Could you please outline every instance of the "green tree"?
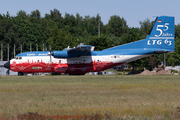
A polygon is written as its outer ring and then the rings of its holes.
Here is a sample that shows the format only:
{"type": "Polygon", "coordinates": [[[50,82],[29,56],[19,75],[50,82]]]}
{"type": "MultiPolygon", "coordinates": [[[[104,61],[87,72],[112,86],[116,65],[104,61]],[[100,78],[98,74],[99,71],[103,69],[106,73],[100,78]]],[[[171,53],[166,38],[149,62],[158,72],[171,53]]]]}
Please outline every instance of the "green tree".
{"type": "Polygon", "coordinates": [[[39,10],[35,10],[37,11],[32,11],[30,15],[30,17],[35,17],[33,18],[40,19],[41,17],[41,15],[39,10]]]}
{"type": "Polygon", "coordinates": [[[108,23],[107,28],[107,34],[113,34],[118,37],[121,37],[122,35],[127,33],[128,31],[128,27],[124,18],[123,17],[121,18],[118,16],[114,15],[113,17],[112,15],[108,23]]]}
{"type": "Polygon", "coordinates": [[[125,44],[126,43],[133,42],[139,40],[140,40],[140,33],[138,28],[130,28],[128,33],[127,34],[123,34],[121,38],[123,39],[123,43],[125,44]]]}
{"type": "Polygon", "coordinates": [[[108,41],[106,36],[102,35],[100,37],[96,36],[92,37],[92,39],[89,44],[95,46],[96,51],[97,50],[101,50],[112,47],[112,41],[108,41]]]}
{"type": "Polygon", "coordinates": [[[112,46],[116,46],[124,44],[124,42],[122,38],[120,37],[116,37],[115,35],[111,34],[110,33],[107,37],[107,40],[112,42],[112,46]]]}
{"type": "Polygon", "coordinates": [[[149,21],[151,20],[147,18],[146,20],[142,21],[139,22],[140,26],[140,33],[141,39],[147,38],[146,37],[149,33],[154,23],[154,21],[149,21]]]}
{"type": "Polygon", "coordinates": [[[13,25],[12,18],[9,13],[8,11],[5,16],[5,14],[3,14],[3,17],[1,14],[0,21],[0,36],[1,40],[0,38],[0,43],[3,44],[4,48],[3,46],[4,50],[3,48],[3,57],[5,61],[7,57],[7,47],[4,47],[8,45],[6,44],[10,44],[13,40],[17,39],[15,37],[16,35],[13,36],[13,34],[16,34],[14,30],[15,26],[13,25]]]}
{"type": "Polygon", "coordinates": [[[28,16],[27,15],[25,11],[21,10],[17,13],[17,16],[15,17],[19,17],[23,19],[27,19],[28,16]]]}
{"type": "Polygon", "coordinates": [[[73,41],[72,43],[73,38],[71,34],[67,31],[66,31],[59,29],[53,29],[50,35],[50,38],[48,39],[48,43],[52,45],[52,49],[55,50],[62,50],[67,47],[69,46],[72,47],[73,45],[73,41]]]}
{"type": "Polygon", "coordinates": [[[50,15],[47,15],[46,13],[46,18],[49,18],[56,23],[58,28],[61,29],[63,28],[64,24],[63,23],[63,19],[62,15],[58,9],[55,9],[50,11],[50,15]]]}

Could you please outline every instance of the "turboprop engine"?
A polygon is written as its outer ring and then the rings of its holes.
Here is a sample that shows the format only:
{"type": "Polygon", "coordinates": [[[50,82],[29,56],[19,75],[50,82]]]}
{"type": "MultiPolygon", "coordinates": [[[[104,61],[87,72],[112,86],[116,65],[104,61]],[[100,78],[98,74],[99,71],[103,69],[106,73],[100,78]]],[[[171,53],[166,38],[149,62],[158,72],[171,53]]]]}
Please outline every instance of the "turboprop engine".
{"type": "Polygon", "coordinates": [[[53,55],[54,57],[55,58],[69,58],[67,51],[53,51],[52,57],[53,55]]]}
{"type": "Polygon", "coordinates": [[[94,46],[90,45],[85,45],[82,43],[79,45],[77,46],[79,47],[69,48],[69,46],[61,51],[51,51],[51,48],[50,51],[48,54],[50,55],[50,61],[51,59],[51,55],[55,57],[53,58],[71,58],[78,57],[84,55],[90,54],[91,51],[94,51],[94,46]]]}

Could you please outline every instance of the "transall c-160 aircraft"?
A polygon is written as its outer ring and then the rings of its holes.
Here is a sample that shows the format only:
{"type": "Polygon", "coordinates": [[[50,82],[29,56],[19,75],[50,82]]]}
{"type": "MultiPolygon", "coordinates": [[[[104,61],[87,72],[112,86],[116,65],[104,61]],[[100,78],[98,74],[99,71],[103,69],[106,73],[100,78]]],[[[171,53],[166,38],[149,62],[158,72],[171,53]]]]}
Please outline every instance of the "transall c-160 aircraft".
{"type": "Polygon", "coordinates": [[[66,49],[62,51],[49,51],[31,52],[27,52],[21,53],[17,55],[11,60],[4,64],[4,66],[14,72],[18,72],[18,75],[23,75],[23,73],[35,73],[46,72],[44,73],[50,72],[67,73],[71,75],[77,74],[82,75],[88,72],[97,72],[102,71],[115,66],[126,63],[154,54],[169,53],[174,52],[175,48],[174,31],[174,17],[164,16],[157,17],[153,26],[150,32],[145,39],[130,43],[102,50],[103,51],[94,51],[94,46],[88,45],[79,45],[79,47],[66,49]]]}

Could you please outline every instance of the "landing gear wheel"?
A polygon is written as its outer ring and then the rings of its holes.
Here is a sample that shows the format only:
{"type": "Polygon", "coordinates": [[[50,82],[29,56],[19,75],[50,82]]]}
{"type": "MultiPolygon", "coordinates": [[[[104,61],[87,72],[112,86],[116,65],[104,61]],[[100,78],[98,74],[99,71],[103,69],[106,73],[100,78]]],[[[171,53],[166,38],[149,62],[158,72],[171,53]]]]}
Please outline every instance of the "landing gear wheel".
{"type": "Polygon", "coordinates": [[[85,73],[81,73],[83,74],[68,74],[71,75],[85,75],[85,73]]]}
{"type": "Polygon", "coordinates": [[[23,76],[25,74],[22,72],[18,72],[18,76],[23,76]]]}

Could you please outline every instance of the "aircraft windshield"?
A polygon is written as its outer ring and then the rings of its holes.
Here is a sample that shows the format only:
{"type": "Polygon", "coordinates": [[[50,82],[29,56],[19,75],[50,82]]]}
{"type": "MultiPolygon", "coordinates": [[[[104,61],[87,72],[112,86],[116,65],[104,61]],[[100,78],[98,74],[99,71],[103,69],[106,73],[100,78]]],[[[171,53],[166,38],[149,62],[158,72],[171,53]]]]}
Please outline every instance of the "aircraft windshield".
{"type": "Polygon", "coordinates": [[[23,58],[20,56],[16,57],[13,59],[20,60],[23,58]]]}

